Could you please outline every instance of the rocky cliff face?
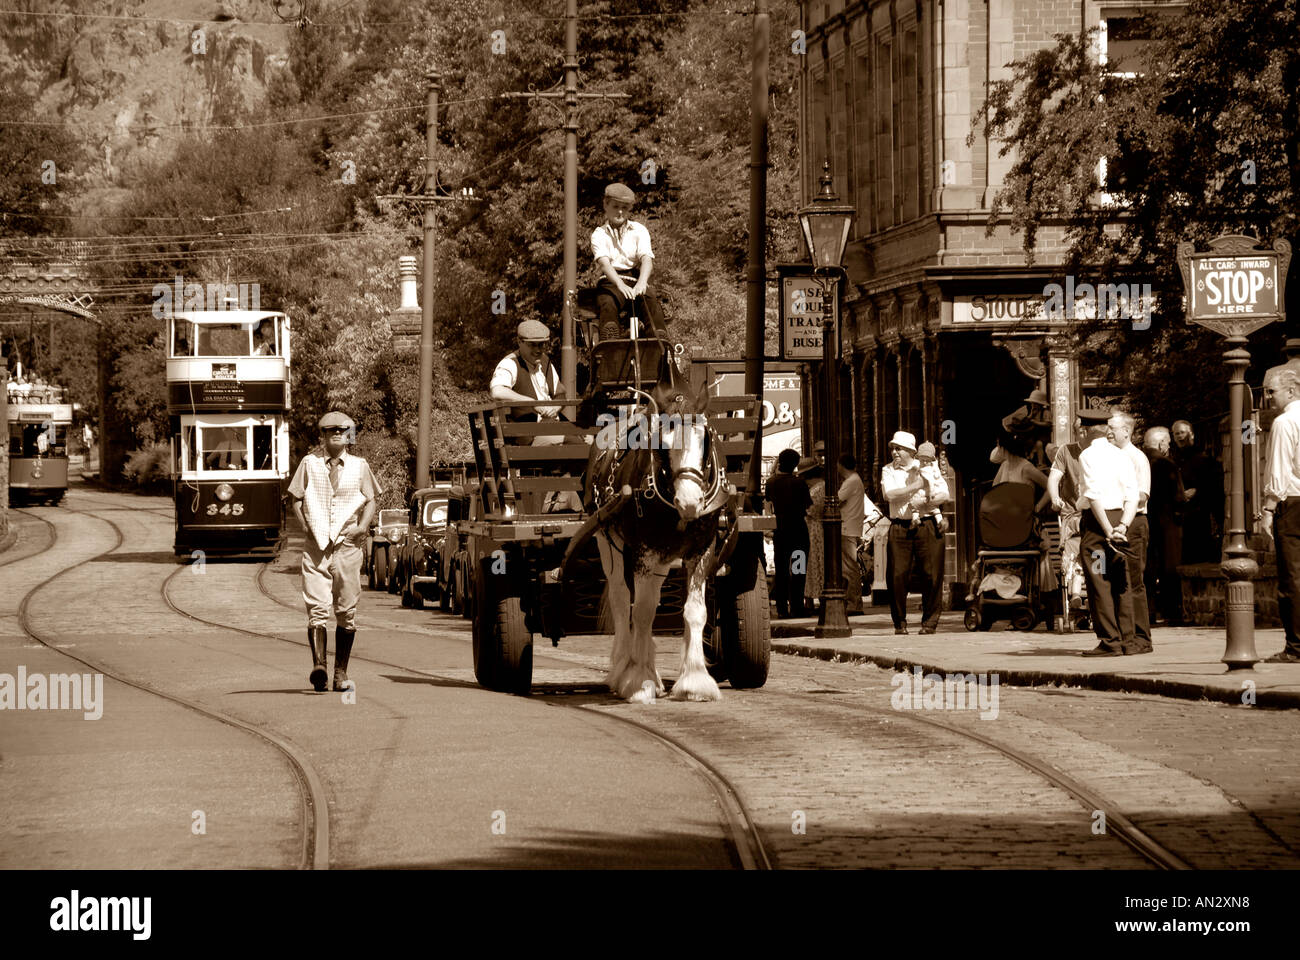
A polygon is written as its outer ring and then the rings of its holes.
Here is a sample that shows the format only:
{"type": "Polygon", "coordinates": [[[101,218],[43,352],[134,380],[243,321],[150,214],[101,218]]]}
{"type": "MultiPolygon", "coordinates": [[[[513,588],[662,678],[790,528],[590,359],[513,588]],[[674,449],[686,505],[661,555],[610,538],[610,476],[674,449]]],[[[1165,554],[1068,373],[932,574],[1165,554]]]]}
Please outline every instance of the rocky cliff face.
{"type": "Polygon", "coordinates": [[[85,150],[75,174],[90,194],[126,185],[141,164],[158,160],[176,148],[189,125],[235,123],[266,98],[268,87],[288,80],[287,51],[293,25],[280,23],[269,1],[253,0],[219,3],[196,0],[154,0],[51,3],[32,0],[25,6],[32,12],[76,12],[79,16],[29,17],[14,13],[0,19],[0,69],[17,76],[38,99],[35,119],[60,119],[75,131],[85,150]]]}

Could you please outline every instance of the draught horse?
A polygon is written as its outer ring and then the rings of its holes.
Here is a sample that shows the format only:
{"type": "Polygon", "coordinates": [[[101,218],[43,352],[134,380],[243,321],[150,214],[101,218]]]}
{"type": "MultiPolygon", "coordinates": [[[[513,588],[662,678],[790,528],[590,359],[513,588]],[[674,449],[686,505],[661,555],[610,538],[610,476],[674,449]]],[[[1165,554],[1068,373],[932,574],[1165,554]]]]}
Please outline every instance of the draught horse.
{"type": "Polygon", "coordinates": [[[598,435],[588,466],[586,490],[587,506],[597,510],[596,538],[606,579],[615,635],[607,684],[620,699],[649,704],[667,693],[656,666],[652,626],[664,581],[671,563],[680,557],[687,584],[680,674],[672,689],[672,699],[706,701],[722,699],[716,682],[707,671],[703,647],[707,582],[714,572],[719,513],[729,498],[722,458],[717,454],[707,422],[708,389],[697,396],[668,373],[645,397],[647,402],[598,435]]]}

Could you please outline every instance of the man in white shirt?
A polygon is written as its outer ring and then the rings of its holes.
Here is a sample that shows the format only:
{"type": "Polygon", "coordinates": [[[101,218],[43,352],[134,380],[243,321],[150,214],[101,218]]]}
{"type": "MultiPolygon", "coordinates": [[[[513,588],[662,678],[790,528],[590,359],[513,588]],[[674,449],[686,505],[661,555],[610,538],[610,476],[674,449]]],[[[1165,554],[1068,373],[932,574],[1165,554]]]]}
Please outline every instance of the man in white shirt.
{"type": "Polygon", "coordinates": [[[1136,420],[1127,412],[1113,409],[1107,422],[1110,442],[1129,458],[1135,469],[1139,497],[1137,510],[1127,534],[1129,550],[1125,558],[1133,604],[1135,642],[1138,654],[1152,651],[1149,605],[1145,583],[1146,575],[1145,571],[1150,538],[1147,508],[1151,490],[1151,475],[1150,462],[1144,452],[1131,442],[1136,420]]]}
{"type": "MultiPolygon", "coordinates": [[[[551,334],[546,325],[536,320],[525,320],[517,326],[517,349],[506,355],[497,365],[490,382],[490,396],[498,402],[523,403],[535,403],[563,397],[564,393],[554,366],[547,360],[547,347],[551,334]]],[[[561,408],[557,405],[523,409],[510,412],[508,419],[519,422],[536,422],[540,419],[557,419],[561,408]]],[[[533,440],[538,445],[563,441],[561,437],[551,438],[538,437],[533,440]]]]}
{"type": "Polygon", "coordinates": [[[889,445],[893,462],[882,468],[882,492],[888,501],[891,524],[888,536],[887,575],[891,599],[891,614],[896,634],[907,634],[907,591],[914,566],[920,565],[924,581],[922,589],[923,621],[920,634],[932,634],[936,632],[942,605],[942,595],[944,534],[940,527],[942,514],[935,515],[935,508],[949,499],[949,493],[940,473],[927,474],[918,459],[915,437],[907,431],[896,431],[889,445]]]}
{"type": "Polygon", "coordinates": [[[1257,518],[1257,531],[1268,535],[1273,539],[1276,551],[1278,608],[1287,644],[1282,652],[1266,658],[1266,662],[1300,663],[1300,372],[1288,365],[1270,368],[1264,379],[1264,399],[1283,412],[1274,420],[1269,435],[1269,447],[1262,509],[1257,518]]]}
{"type": "Polygon", "coordinates": [[[1081,560],[1087,580],[1090,616],[1099,640],[1098,648],[1084,652],[1083,656],[1116,656],[1140,653],[1134,630],[1134,603],[1125,553],[1129,551],[1127,535],[1136,514],[1139,498],[1137,474],[1132,460],[1107,440],[1109,426],[1093,425],[1088,429],[1089,445],[1080,455],[1081,479],[1081,560]]]}
{"type": "Polygon", "coordinates": [[[656,337],[667,338],[659,300],[650,280],[654,259],[649,232],[644,225],[628,218],[635,197],[631,189],[621,183],[607,185],[604,195],[605,222],[591,234],[591,243],[594,260],[602,275],[597,285],[597,300],[602,340],[621,337],[620,317],[631,300],[645,336],[652,332],[656,337]]]}

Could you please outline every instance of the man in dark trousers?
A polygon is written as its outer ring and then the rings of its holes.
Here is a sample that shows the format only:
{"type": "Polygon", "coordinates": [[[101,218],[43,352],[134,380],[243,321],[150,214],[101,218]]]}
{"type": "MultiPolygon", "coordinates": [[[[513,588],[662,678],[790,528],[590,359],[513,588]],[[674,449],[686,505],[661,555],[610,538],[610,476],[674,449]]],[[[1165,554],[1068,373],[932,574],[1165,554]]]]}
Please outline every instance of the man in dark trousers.
{"type": "Polygon", "coordinates": [[[776,522],[774,537],[775,601],[779,618],[804,616],[804,592],[809,546],[809,537],[805,515],[812,502],[807,483],[793,473],[800,460],[798,452],[787,448],[778,455],[776,472],[767,483],[765,500],[771,503],[776,522]]]}
{"type": "Polygon", "coordinates": [[[1274,542],[1277,562],[1277,588],[1279,617],[1283,625],[1286,643],[1282,651],[1268,658],[1265,662],[1300,663],[1300,373],[1286,365],[1269,369],[1264,378],[1264,400],[1280,411],[1269,432],[1269,447],[1262,509],[1257,518],[1257,531],[1268,534],[1274,542]]]}
{"type": "Polygon", "coordinates": [[[1088,429],[1089,445],[1079,456],[1082,470],[1080,558],[1088,585],[1089,614],[1099,641],[1098,647],[1084,652],[1083,656],[1116,656],[1145,652],[1136,639],[1133,602],[1126,555],[1129,551],[1127,533],[1136,516],[1139,498],[1137,473],[1129,457],[1109,442],[1106,425],[1093,425],[1088,429]]]}
{"type": "Polygon", "coordinates": [[[1150,622],[1154,625],[1161,620],[1173,625],[1181,623],[1181,581],[1176,568],[1181,561],[1182,528],[1177,512],[1184,500],[1180,472],[1170,456],[1171,434],[1168,428],[1157,426],[1148,429],[1144,436],[1144,450],[1149,460],[1151,473],[1151,492],[1148,504],[1150,538],[1146,569],[1146,582],[1150,622]]]}
{"type": "Polygon", "coordinates": [[[1222,530],[1224,499],[1224,473],[1222,465],[1215,459],[1198,450],[1192,425],[1180,419],[1173,424],[1172,433],[1174,444],[1173,457],[1179,468],[1186,500],[1183,506],[1183,563],[1218,563],[1222,556],[1221,538],[1216,531],[1222,530]]]}

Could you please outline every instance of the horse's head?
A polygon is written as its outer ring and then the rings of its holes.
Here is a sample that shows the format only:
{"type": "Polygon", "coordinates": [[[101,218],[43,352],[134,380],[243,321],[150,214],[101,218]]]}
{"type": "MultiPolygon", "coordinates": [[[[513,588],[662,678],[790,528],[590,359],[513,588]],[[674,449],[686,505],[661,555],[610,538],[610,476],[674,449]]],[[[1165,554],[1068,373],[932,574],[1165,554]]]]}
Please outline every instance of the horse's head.
{"type": "Polygon", "coordinates": [[[709,398],[707,389],[697,396],[679,384],[664,389],[663,383],[657,391],[660,409],[658,447],[667,458],[667,467],[671,475],[674,505],[684,521],[694,520],[703,513],[711,491],[711,485],[717,482],[710,465],[709,436],[706,413],[709,398]]]}

